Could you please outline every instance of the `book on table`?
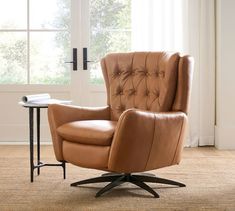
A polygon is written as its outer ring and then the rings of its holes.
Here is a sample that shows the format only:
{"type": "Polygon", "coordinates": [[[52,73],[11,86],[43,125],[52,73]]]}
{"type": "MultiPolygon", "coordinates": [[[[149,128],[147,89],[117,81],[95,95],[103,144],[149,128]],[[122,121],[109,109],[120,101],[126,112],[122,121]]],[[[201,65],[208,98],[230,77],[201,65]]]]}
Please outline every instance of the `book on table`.
{"type": "Polygon", "coordinates": [[[23,96],[21,101],[20,104],[35,105],[46,106],[50,104],[69,104],[73,101],[69,100],[65,100],[55,99],[51,98],[50,94],[46,93],[42,93],[44,94],[27,95],[23,96]]]}

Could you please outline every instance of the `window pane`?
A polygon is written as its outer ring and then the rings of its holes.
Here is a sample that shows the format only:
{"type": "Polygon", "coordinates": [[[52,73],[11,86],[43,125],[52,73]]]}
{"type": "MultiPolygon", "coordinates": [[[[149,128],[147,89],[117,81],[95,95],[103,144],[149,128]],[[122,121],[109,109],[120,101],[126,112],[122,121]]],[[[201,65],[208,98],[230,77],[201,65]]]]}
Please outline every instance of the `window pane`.
{"type": "Polygon", "coordinates": [[[68,32],[31,32],[31,36],[30,43],[31,41],[30,50],[30,70],[31,70],[30,74],[31,80],[30,78],[30,83],[35,84],[68,84],[70,80],[70,65],[63,63],[69,60],[70,56],[70,40],[68,32]]]}
{"type": "Polygon", "coordinates": [[[30,28],[33,29],[62,29],[69,28],[70,24],[70,0],[30,0],[30,28]]]}
{"type": "Polygon", "coordinates": [[[23,84],[27,83],[27,69],[26,54],[27,50],[26,45],[26,33],[24,32],[1,32],[0,35],[0,84],[23,84]]]}
{"type": "Polygon", "coordinates": [[[0,0],[0,28],[3,29],[26,29],[27,25],[27,0],[0,0]]]}
{"type": "Polygon", "coordinates": [[[100,43],[100,45],[93,43],[91,49],[93,49],[92,53],[93,58],[96,58],[96,54],[97,55],[99,59],[96,60],[97,62],[90,64],[90,73],[91,82],[95,84],[100,84],[104,83],[103,78],[102,71],[101,69],[99,60],[104,56],[109,53],[114,52],[125,52],[130,51],[131,41],[131,31],[113,31],[111,30],[107,32],[101,32],[95,36],[97,36],[96,38],[94,35],[94,40],[98,37],[102,37],[104,40],[103,44],[100,43]],[[95,50],[94,47],[98,47],[95,50]]]}
{"type": "MultiPolygon", "coordinates": [[[[91,61],[92,60],[98,61],[107,54],[113,52],[123,52],[130,51],[131,47],[131,0],[112,0],[108,1],[98,0],[91,0],[90,3],[90,54],[91,61]]],[[[98,63],[90,65],[91,76],[90,74],[92,84],[93,83],[102,83],[102,74],[98,63]]]]}

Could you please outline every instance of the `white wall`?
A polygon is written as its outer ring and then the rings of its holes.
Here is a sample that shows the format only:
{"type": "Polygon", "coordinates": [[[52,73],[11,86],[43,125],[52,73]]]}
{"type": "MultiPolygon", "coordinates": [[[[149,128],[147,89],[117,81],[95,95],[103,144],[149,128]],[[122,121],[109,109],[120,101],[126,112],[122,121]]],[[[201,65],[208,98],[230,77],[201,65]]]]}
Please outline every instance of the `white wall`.
{"type": "MultiPolygon", "coordinates": [[[[24,144],[29,142],[29,120],[28,109],[24,108],[18,104],[22,96],[27,95],[41,93],[48,93],[54,98],[71,100],[71,96],[76,94],[75,86],[73,91],[70,86],[40,85],[0,85],[0,144],[13,144],[22,143],[24,144]]],[[[72,96],[79,99],[73,101],[72,105],[73,104],[89,106],[102,106],[106,105],[106,94],[104,86],[89,86],[87,94],[84,94],[84,91],[80,93],[78,90],[79,86],[77,84],[77,97],[72,96]]],[[[51,139],[47,117],[47,109],[41,109],[41,142],[51,143],[51,139]]]]}
{"type": "Polygon", "coordinates": [[[216,38],[217,49],[216,80],[216,121],[215,140],[215,144],[217,148],[222,149],[235,149],[235,0],[217,0],[216,5],[217,13],[216,17],[217,39],[216,38]]]}
{"type": "MultiPolygon", "coordinates": [[[[27,143],[29,139],[29,135],[28,116],[28,109],[21,107],[18,103],[23,95],[26,95],[40,93],[50,93],[53,98],[66,99],[70,99],[70,91],[68,87],[47,86],[33,85],[11,85],[7,86],[3,84],[0,88],[0,132],[0,143],[27,143]]],[[[47,109],[41,109],[41,138],[42,142],[46,142],[50,141],[50,134],[48,126],[47,115],[47,109]]]]}
{"type": "MultiPolygon", "coordinates": [[[[216,115],[215,138],[215,144],[218,149],[235,149],[235,68],[235,11],[235,0],[216,0],[216,115]]],[[[66,99],[70,99],[71,95],[70,87],[55,88],[55,86],[41,86],[37,85],[23,86],[22,85],[16,86],[7,86],[0,86],[0,143],[28,142],[28,111],[17,104],[18,102],[23,95],[29,94],[49,92],[54,98],[66,99]]],[[[42,112],[41,131],[42,129],[41,138],[42,141],[50,141],[50,135],[47,120],[46,109],[42,112]]],[[[105,100],[105,95],[102,90],[98,90],[91,96],[91,105],[96,105],[102,97],[102,105],[105,100]]]]}

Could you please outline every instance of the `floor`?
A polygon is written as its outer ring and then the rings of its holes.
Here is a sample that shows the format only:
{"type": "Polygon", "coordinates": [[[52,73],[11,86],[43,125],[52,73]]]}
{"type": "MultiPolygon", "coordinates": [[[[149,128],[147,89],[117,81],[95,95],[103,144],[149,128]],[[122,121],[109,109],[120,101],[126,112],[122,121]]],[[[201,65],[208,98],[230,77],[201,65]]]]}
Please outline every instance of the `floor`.
{"type": "MultiPolygon", "coordinates": [[[[130,184],[124,184],[110,192],[99,198],[94,197],[95,194],[104,184],[85,185],[80,187],[70,187],[70,183],[83,179],[100,175],[103,172],[96,170],[80,168],[69,164],[67,166],[67,180],[62,179],[62,168],[58,167],[45,167],[41,169],[41,175],[37,176],[35,171],[35,179],[34,183],[30,183],[29,174],[29,151],[28,146],[4,146],[0,145],[0,211],[11,210],[212,210],[235,210],[235,151],[219,151],[212,147],[190,148],[185,148],[183,154],[181,165],[164,168],[150,172],[159,176],[175,180],[186,184],[187,188],[180,188],[156,184],[149,184],[160,195],[159,199],[154,198],[148,193],[130,184]]],[[[41,151],[43,160],[49,162],[56,162],[54,156],[52,146],[42,146],[41,151]]]]}

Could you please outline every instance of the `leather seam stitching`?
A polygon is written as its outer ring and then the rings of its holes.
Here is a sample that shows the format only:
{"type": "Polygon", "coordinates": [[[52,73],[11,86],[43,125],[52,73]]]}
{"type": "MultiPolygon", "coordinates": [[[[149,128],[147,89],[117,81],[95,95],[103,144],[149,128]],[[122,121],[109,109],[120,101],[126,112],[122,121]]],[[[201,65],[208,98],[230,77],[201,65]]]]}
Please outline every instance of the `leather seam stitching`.
{"type": "Polygon", "coordinates": [[[104,57],[103,61],[105,69],[105,71],[104,71],[106,75],[107,81],[107,82],[105,80],[106,91],[107,89],[107,104],[109,111],[109,118],[111,121],[112,116],[111,112],[112,112],[110,101],[111,101],[111,98],[110,93],[111,95],[110,86],[110,79],[108,73],[106,62],[106,60],[104,57]],[[107,86],[106,84],[107,83],[107,86]]]}
{"type": "Polygon", "coordinates": [[[144,169],[146,170],[147,166],[149,162],[150,157],[152,149],[154,138],[156,127],[156,116],[154,113],[154,128],[153,133],[151,146],[149,152],[147,161],[144,169]]]}
{"type": "Polygon", "coordinates": [[[56,132],[58,127],[55,120],[55,113],[53,109],[50,113],[50,119],[53,119],[53,122],[56,123],[52,125],[55,125],[52,127],[55,127],[54,132],[52,136],[52,140],[53,148],[56,145],[58,144],[56,144],[54,142],[55,139],[59,144],[57,145],[60,145],[61,143],[61,147],[58,148],[60,148],[59,151],[61,152],[59,152],[62,159],[63,160],[64,160],[63,149],[63,140],[61,136],[56,132]]]}
{"type": "Polygon", "coordinates": [[[111,152],[113,148],[114,142],[114,137],[116,141],[117,140],[120,140],[120,131],[119,133],[120,127],[122,127],[124,119],[123,121],[124,117],[125,119],[125,114],[119,118],[117,126],[115,130],[115,131],[110,147],[109,156],[108,154],[109,158],[108,156],[108,161],[107,165],[109,169],[110,164],[111,154],[111,152]],[[117,134],[115,137],[116,132],[117,134]]]}
{"type": "MultiPolygon", "coordinates": [[[[110,79],[108,73],[106,62],[106,59],[102,60],[104,61],[105,71],[106,76],[107,78],[108,86],[106,87],[110,87],[110,79]]],[[[110,104],[110,95],[109,98],[108,96],[109,100],[108,105],[110,104]]],[[[110,89],[109,91],[109,96],[110,94],[110,89]]]]}
{"type": "MultiPolygon", "coordinates": [[[[149,53],[150,52],[148,52],[145,58],[145,67],[147,73],[147,66],[146,66],[149,53]]],[[[147,77],[145,77],[145,82],[146,92],[148,90],[147,81],[147,77]]],[[[145,104],[145,109],[146,107],[148,111],[148,99],[147,97],[145,104]]],[[[150,111],[150,108],[149,109],[150,111]]]]}
{"type": "Polygon", "coordinates": [[[179,142],[181,138],[182,134],[182,130],[184,122],[184,118],[181,125],[181,128],[180,133],[177,144],[173,158],[172,163],[171,161],[171,165],[173,165],[173,161],[174,162],[177,151],[179,144],[179,142]]]}
{"type": "MultiPolygon", "coordinates": [[[[131,71],[133,71],[133,65],[134,57],[134,53],[133,55],[131,65],[131,71]]],[[[132,83],[132,87],[135,91],[134,82],[134,78],[133,76],[131,81],[132,83]]],[[[135,99],[136,95],[135,97],[134,95],[133,99],[133,103],[134,109],[136,107],[135,102],[136,104],[135,99]]]]}

